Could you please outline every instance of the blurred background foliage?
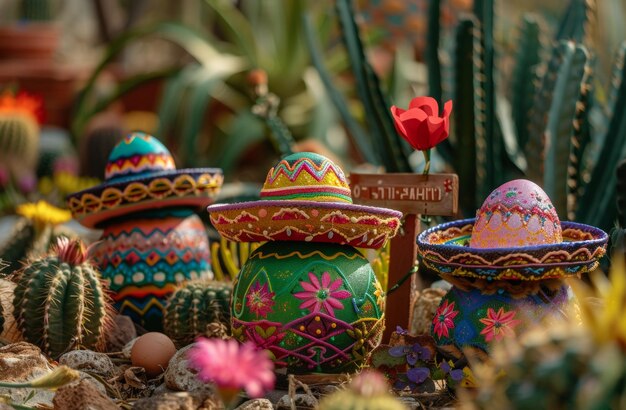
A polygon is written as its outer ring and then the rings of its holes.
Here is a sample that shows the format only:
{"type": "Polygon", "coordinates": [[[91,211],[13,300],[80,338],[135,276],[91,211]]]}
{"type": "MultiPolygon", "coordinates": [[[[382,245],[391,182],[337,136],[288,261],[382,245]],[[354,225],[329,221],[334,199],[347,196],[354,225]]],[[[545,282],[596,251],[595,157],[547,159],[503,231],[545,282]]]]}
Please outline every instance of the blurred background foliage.
{"type": "Polygon", "coordinates": [[[626,122],[623,60],[626,8],[622,0],[518,0],[323,0],[319,1],[193,0],[117,0],[7,0],[0,3],[0,24],[27,27],[34,19],[27,6],[46,4],[47,19],[62,29],[53,62],[81,68],[67,119],[56,124],[67,130],[82,159],[89,158],[80,168],[83,175],[98,178],[108,151],[125,132],[139,128],[157,135],[173,151],[179,167],[212,166],[223,167],[228,182],[262,183],[267,169],[285,152],[301,150],[319,151],[337,160],[347,171],[362,170],[421,172],[423,158],[411,150],[396,134],[387,108],[392,104],[405,107],[413,96],[430,94],[441,101],[455,100],[451,137],[433,153],[433,172],[457,172],[461,178],[461,206],[463,215],[471,216],[491,189],[510,179],[525,176],[545,187],[563,219],[574,219],[610,229],[617,219],[615,167],[626,154],[626,122]]]}

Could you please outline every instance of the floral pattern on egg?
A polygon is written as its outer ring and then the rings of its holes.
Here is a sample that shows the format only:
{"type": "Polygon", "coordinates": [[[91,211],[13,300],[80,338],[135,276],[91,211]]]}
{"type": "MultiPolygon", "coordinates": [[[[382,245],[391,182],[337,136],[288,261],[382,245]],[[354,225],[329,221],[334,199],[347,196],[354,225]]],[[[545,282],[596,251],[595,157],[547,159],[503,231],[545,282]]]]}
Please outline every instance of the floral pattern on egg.
{"type": "Polygon", "coordinates": [[[477,248],[504,248],[558,243],[562,242],[562,232],[559,218],[554,207],[545,192],[536,184],[527,180],[517,179],[504,184],[490,194],[477,212],[477,216],[470,241],[470,246],[477,248]]]}
{"type": "Polygon", "coordinates": [[[380,341],[384,324],[384,295],[368,260],[356,249],[346,245],[294,242],[269,242],[257,249],[243,266],[234,286],[233,300],[231,305],[233,335],[241,341],[251,340],[260,348],[270,351],[278,368],[285,367],[292,373],[315,372],[332,373],[351,372],[361,367],[369,353],[380,341]]]}

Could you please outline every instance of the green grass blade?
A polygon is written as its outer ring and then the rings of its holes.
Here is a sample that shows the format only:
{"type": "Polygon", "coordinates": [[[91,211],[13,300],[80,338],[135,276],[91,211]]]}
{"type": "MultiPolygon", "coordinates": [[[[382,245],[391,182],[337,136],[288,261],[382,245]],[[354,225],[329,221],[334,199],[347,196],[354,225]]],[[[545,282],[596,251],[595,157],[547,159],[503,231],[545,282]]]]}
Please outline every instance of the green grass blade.
{"type": "Polygon", "coordinates": [[[357,25],[354,19],[354,12],[351,0],[337,0],[335,5],[341,26],[342,37],[348,53],[357,85],[357,91],[365,109],[366,120],[377,144],[376,149],[380,150],[383,163],[386,167],[388,172],[411,172],[412,170],[408,161],[408,153],[395,129],[390,111],[390,104],[380,88],[380,81],[367,61],[357,25]]]}
{"type": "Polygon", "coordinates": [[[321,50],[314,34],[310,16],[304,13],[302,22],[308,47],[310,51],[312,61],[325,87],[327,93],[340,115],[348,131],[349,136],[353,139],[355,145],[362,155],[365,161],[375,165],[381,164],[380,159],[373,147],[371,138],[356,120],[350,112],[348,105],[340,91],[334,85],[331,77],[323,62],[321,50]]]}

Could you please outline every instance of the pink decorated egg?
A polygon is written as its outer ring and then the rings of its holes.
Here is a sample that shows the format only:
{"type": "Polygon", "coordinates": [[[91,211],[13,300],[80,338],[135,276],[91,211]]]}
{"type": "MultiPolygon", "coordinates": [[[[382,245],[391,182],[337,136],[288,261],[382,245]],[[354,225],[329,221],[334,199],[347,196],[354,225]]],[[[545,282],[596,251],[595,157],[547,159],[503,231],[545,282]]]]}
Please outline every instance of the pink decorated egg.
{"type": "Polygon", "coordinates": [[[494,248],[517,247],[557,243],[562,242],[562,232],[559,218],[554,207],[546,193],[536,184],[527,180],[519,179],[505,183],[491,193],[478,210],[469,245],[476,248],[494,248]]]}

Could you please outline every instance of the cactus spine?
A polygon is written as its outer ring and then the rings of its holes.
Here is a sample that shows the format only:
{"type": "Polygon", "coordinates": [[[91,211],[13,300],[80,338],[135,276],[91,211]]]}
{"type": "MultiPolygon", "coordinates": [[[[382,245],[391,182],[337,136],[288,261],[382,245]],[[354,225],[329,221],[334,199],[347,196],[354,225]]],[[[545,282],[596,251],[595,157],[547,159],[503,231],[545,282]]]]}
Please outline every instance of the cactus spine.
{"type": "Polygon", "coordinates": [[[110,319],[110,304],[99,278],[99,273],[91,262],[87,260],[85,246],[78,240],[70,240],[66,238],[60,238],[50,254],[32,261],[16,274],[17,285],[13,302],[16,321],[26,340],[37,345],[52,357],[57,358],[67,350],[78,347],[94,348],[99,349],[103,347],[104,335],[110,319]]]}
{"type": "Polygon", "coordinates": [[[230,301],[232,293],[232,283],[206,280],[189,281],[177,289],[169,299],[165,309],[164,322],[164,332],[173,340],[177,347],[183,347],[193,342],[197,336],[206,335],[211,325],[220,323],[229,328],[230,324],[230,301]]]}

